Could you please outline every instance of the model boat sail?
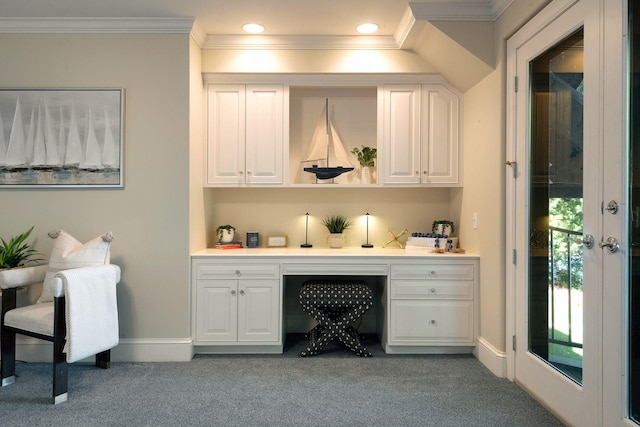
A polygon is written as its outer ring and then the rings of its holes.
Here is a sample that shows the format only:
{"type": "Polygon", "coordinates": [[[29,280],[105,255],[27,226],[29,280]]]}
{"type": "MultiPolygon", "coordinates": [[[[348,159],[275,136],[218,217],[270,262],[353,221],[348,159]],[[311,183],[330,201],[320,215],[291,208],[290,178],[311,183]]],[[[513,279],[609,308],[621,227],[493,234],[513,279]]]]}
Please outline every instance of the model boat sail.
{"type": "Polygon", "coordinates": [[[329,118],[328,111],[328,99],[326,99],[323,112],[316,126],[313,136],[309,152],[306,158],[303,162],[312,162],[325,161],[326,167],[321,167],[314,162],[311,167],[305,167],[304,171],[315,174],[317,179],[325,180],[334,178],[344,173],[354,170],[348,158],[347,152],[344,148],[336,130],[329,118]],[[329,166],[329,147],[333,147],[335,157],[337,165],[333,167],[329,166]]]}

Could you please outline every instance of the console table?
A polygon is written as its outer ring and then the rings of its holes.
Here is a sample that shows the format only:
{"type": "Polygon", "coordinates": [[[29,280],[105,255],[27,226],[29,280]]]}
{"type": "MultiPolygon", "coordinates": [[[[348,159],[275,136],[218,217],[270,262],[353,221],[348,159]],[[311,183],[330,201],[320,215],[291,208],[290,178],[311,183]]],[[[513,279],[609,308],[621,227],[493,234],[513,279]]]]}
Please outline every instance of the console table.
{"type": "Polygon", "coordinates": [[[192,332],[195,353],[281,353],[288,326],[285,301],[288,286],[293,286],[303,278],[324,277],[360,277],[371,282],[376,294],[375,330],[385,351],[389,353],[468,353],[474,349],[478,333],[479,257],[474,254],[437,254],[424,250],[361,248],[326,249],[316,248],[245,248],[227,250],[207,249],[193,253],[191,257],[192,332]]]}

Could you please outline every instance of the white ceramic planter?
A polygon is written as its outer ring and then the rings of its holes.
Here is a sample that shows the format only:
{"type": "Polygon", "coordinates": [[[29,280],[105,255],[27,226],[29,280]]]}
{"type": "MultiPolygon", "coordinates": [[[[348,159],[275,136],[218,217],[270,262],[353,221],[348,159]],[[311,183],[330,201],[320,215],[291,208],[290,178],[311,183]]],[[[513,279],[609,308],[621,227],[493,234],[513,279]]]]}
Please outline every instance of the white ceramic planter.
{"type": "Polygon", "coordinates": [[[234,235],[234,230],[228,230],[225,229],[221,230],[221,236],[220,241],[224,243],[227,243],[233,241],[234,235]]]}
{"type": "Polygon", "coordinates": [[[341,233],[331,233],[327,238],[327,242],[330,248],[341,248],[344,246],[345,240],[344,235],[341,233]]]}
{"type": "Polygon", "coordinates": [[[371,171],[370,167],[364,165],[361,169],[361,183],[364,184],[371,184],[372,180],[371,179],[371,171]]]}

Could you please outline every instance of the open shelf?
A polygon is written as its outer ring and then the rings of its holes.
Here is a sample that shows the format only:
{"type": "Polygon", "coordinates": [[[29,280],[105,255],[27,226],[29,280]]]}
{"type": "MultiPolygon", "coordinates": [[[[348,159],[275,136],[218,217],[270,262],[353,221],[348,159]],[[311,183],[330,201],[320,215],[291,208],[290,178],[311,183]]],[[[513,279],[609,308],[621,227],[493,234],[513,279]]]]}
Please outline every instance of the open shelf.
{"type": "MultiPolygon", "coordinates": [[[[289,180],[290,184],[308,187],[331,185],[344,185],[356,186],[361,185],[359,164],[355,155],[351,154],[352,148],[366,146],[377,148],[377,86],[351,87],[340,87],[292,86],[290,90],[289,109],[289,180]],[[303,171],[303,167],[310,167],[312,163],[302,163],[308,152],[316,125],[321,116],[327,98],[329,116],[355,169],[335,178],[332,184],[327,181],[320,181],[316,184],[315,174],[303,171]]],[[[335,157],[330,149],[329,164],[335,165],[335,157]]],[[[364,186],[374,186],[376,175],[374,166],[372,176],[372,184],[364,186]]],[[[322,162],[318,162],[318,166],[327,166],[322,162]]]]}

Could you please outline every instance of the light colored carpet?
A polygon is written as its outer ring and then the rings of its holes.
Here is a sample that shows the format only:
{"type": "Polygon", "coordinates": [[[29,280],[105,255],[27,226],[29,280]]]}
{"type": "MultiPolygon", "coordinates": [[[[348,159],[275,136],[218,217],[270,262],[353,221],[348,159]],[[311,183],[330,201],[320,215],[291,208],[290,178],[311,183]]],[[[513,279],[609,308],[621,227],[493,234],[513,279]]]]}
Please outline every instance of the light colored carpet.
{"type": "Polygon", "coordinates": [[[366,344],[375,357],[359,358],[336,345],[323,354],[310,358],[297,357],[305,343],[296,341],[288,344],[283,355],[203,355],[183,363],[112,363],[111,369],[103,370],[84,363],[69,365],[69,401],[59,406],[50,405],[51,381],[50,365],[43,363],[17,363],[17,383],[0,389],[0,424],[9,426],[336,426],[562,426],[560,422],[517,386],[505,379],[497,378],[470,355],[448,356],[386,356],[377,342],[366,344]]]}

